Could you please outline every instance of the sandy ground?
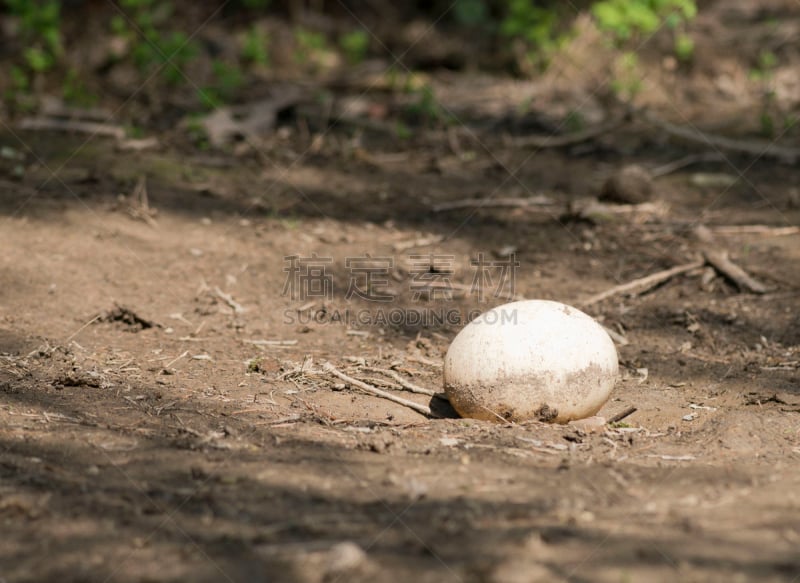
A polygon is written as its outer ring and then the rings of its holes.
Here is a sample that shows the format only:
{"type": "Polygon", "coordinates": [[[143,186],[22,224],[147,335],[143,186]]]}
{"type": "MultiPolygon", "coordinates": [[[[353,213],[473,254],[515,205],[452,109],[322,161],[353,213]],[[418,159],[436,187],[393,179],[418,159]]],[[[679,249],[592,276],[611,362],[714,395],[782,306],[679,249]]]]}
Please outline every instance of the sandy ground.
{"type": "MultiPolygon", "coordinates": [[[[723,161],[692,165],[656,179],[650,205],[625,214],[616,206],[580,216],[575,201],[598,194],[604,178],[627,162],[654,168],[698,150],[635,124],[574,146],[538,150],[507,145],[500,129],[421,133],[405,140],[341,128],[325,133],[289,121],[282,132],[233,153],[198,152],[164,138],[160,151],[116,152],[112,143],[4,128],[0,142],[24,156],[25,177],[12,179],[8,159],[0,182],[0,522],[0,581],[451,581],[470,582],[799,581],[800,567],[800,234],[789,228],[799,225],[797,165],[728,153],[723,161]],[[470,294],[474,259],[516,256],[515,293],[579,305],[590,296],[627,281],[695,260],[710,247],[692,234],[699,223],[711,228],[720,249],[767,289],[749,294],[708,266],[688,271],[639,296],[617,295],[584,309],[619,335],[620,379],[600,415],[609,418],[634,406],[637,412],[596,432],[539,423],[507,424],[460,419],[439,399],[401,391],[387,369],[409,382],[438,391],[442,385],[442,357],[463,323],[408,322],[408,314],[481,311],[506,300],[470,294]],[[355,263],[366,255],[385,268],[385,303],[348,297],[355,263]],[[432,418],[358,390],[321,371],[323,362],[435,410],[432,418]],[[434,210],[434,204],[474,197],[515,197],[550,196],[546,207],[434,210]],[[324,261],[323,294],[303,289],[289,256],[324,261]],[[450,299],[415,288],[421,277],[440,282],[442,273],[458,288],[450,299]],[[380,320],[391,309],[407,316],[403,323],[380,320]],[[335,318],[360,311],[367,320],[344,322],[335,318]],[[730,229],[741,225],[765,225],[767,232],[730,229]]],[[[511,101],[534,85],[475,81],[469,94],[450,75],[441,81],[441,98],[496,105],[502,93],[511,101]]],[[[685,117],[697,120],[710,86],[699,64],[685,117]]]]}

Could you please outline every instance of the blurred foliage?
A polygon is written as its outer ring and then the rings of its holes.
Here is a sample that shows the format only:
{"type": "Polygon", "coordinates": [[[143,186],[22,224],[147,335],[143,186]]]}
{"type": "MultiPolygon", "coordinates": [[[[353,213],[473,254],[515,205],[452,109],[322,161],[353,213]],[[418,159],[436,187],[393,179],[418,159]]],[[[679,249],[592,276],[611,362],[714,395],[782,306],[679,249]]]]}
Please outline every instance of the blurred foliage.
{"type": "Polygon", "coordinates": [[[245,83],[245,76],[241,69],[237,64],[232,64],[219,59],[212,62],[213,80],[211,84],[197,91],[198,97],[202,105],[208,109],[213,109],[231,101],[235,96],[238,90],[242,88],[245,83]]]}
{"type": "Polygon", "coordinates": [[[296,45],[294,56],[295,60],[301,64],[310,63],[315,60],[317,56],[329,50],[327,38],[323,33],[299,27],[294,30],[294,37],[296,45]]]}
{"type": "MultiPolygon", "coordinates": [[[[108,57],[112,64],[127,63],[137,68],[142,80],[154,78],[165,87],[179,87],[195,92],[198,109],[215,107],[238,99],[254,70],[267,75],[273,62],[272,39],[264,18],[291,19],[295,6],[294,2],[266,0],[232,0],[216,18],[232,31],[236,47],[222,54],[197,37],[186,15],[190,5],[180,0],[117,0],[96,13],[108,15],[101,24],[118,43],[108,57]],[[185,73],[199,62],[203,72],[196,85],[185,73]]],[[[397,5],[398,27],[419,17],[435,21],[466,40],[475,34],[498,55],[497,63],[515,63],[514,71],[528,75],[543,69],[571,36],[576,10],[572,4],[550,0],[455,0],[454,4],[438,2],[397,5]]],[[[75,61],[65,62],[64,2],[53,0],[0,0],[0,17],[13,16],[16,37],[6,72],[7,86],[4,97],[18,105],[36,91],[35,79],[55,79],[65,100],[79,104],[90,104],[94,99],[82,76],[92,74],[75,61]]],[[[586,0],[578,5],[589,10],[599,28],[618,49],[616,89],[620,94],[635,95],[639,90],[636,79],[636,56],[630,52],[630,44],[663,28],[672,31],[675,55],[680,62],[690,62],[694,53],[694,42],[685,29],[697,12],[696,0],[586,0]]],[[[300,72],[314,72],[345,64],[360,64],[381,47],[383,39],[373,42],[372,34],[367,28],[318,30],[309,20],[292,21],[292,57],[300,72]]],[[[447,123],[429,87],[415,87],[416,101],[409,107],[414,116],[426,120],[447,123]]],[[[753,68],[752,77],[767,76],[774,65],[766,52],[758,65],[753,68]]],[[[71,0],[70,11],[82,9],[91,16],[89,1],[71,0]]],[[[320,3],[334,18],[341,17],[341,7],[320,3]]],[[[404,75],[405,84],[414,76],[404,75]]]]}
{"type": "Polygon", "coordinates": [[[615,76],[611,83],[612,89],[617,96],[624,100],[632,100],[638,95],[642,88],[642,76],[639,71],[638,64],[638,58],[635,52],[626,51],[620,54],[615,61],[614,65],[615,71],[615,76]]]}
{"type": "Polygon", "coordinates": [[[410,90],[415,98],[406,108],[407,117],[411,119],[417,125],[424,125],[432,127],[449,125],[455,121],[452,117],[436,98],[434,90],[429,84],[425,84],[420,87],[410,90]]]}
{"type": "Polygon", "coordinates": [[[542,7],[530,0],[509,0],[506,14],[500,23],[500,31],[505,37],[523,39],[532,45],[542,47],[547,46],[552,40],[558,21],[558,17],[555,9],[542,7]]]}
{"type": "Polygon", "coordinates": [[[175,11],[172,2],[156,2],[156,0],[120,0],[121,13],[112,18],[111,27],[113,32],[126,40],[132,48],[131,53],[133,61],[143,74],[150,75],[156,72],[172,85],[183,83],[183,69],[199,52],[195,42],[183,31],[172,29],[168,25],[172,20],[175,11]]]}
{"type": "Polygon", "coordinates": [[[6,11],[18,19],[20,36],[23,46],[21,57],[10,69],[11,86],[6,90],[5,98],[13,98],[16,93],[29,91],[34,77],[46,73],[55,67],[62,53],[61,28],[61,3],[55,0],[4,0],[6,11]]]}
{"type": "Polygon", "coordinates": [[[79,72],[74,68],[69,68],[66,72],[62,87],[62,96],[66,103],[78,106],[87,107],[97,104],[97,97],[87,86],[84,82],[79,72]]]}
{"type": "Polygon", "coordinates": [[[262,66],[267,66],[270,60],[269,45],[269,38],[266,32],[254,24],[245,32],[240,55],[245,62],[262,66]]]}
{"type": "Polygon", "coordinates": [[[641,34],[653,34],[661,27],[665,25],[673,29],[683,22],[695,18],[697,11],[695,0],[603,0],[593,3],[592,11],[601,29],[608,31],[619,41],[624,41],[641,34]]]}
{"type": "Polygon", "coordinates": [[[354,64],[358,64],[364,60],[368,52],[370,41],[369,34],[363,30],[357,30],[344,34],[339,39],[339,44],[345,55],[349,63],[354,64]]]}

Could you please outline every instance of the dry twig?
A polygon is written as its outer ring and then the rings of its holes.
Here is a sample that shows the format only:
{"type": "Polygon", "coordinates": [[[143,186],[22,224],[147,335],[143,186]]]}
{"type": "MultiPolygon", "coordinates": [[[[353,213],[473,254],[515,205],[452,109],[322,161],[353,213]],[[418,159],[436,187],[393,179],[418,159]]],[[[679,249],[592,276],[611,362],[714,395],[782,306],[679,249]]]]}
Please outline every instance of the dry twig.
{"type": "Polygon", "coordinates": [[[732,282],[742,291],[747,291],[758,294],[766,294],[767,288],[748,274],[740,267],[730,260],[726,251],[720,251],[704,250],[703,254],[708,264],[732,282]]]}
{"type": "Polygon", "coordinates": [[[323,365],[323,370],[328,373],[351,385],[371,394],[408,407],[420,413],[429,417],[433,416],[431,409],[427,406],[396,396],[347,375],[336,368],[335,366],[328,362],[323,365]]]}
{"type": "Polygon", "coordinates": [[[800,149],[783,147],[769,141],[752,139],[748,140],[735,139],[708,134],[693,128],[676,125],[661,119],[651,112],[645,111],[639,111],[639,116],[645,122],[675,137],[709,146],[719,150],[745,154],[759,157],[769,157],[787,164],[793,164],[800,160],[800,149]]]}
{"type": "Polygon", "coordinates": [[[785,227],[772,227],[765,225],[736,225],[732,226],[721,226],[711,227],[710,230],[715,234],[726,236],[729,235],[748,235],[771,236],[784,236],[800,234],[800,227],[793,226],[785,227]]]}
{"type": "Polygon", "coordinates": [[[634,413],[638,410],[636,407],[632,406],[614,415],[608,420],[607,424],[617,423],[621,421],[634,413]]]}
{"type": "Polygon", "coordinates": [[[266,340],[260,339],[252,340],[246,339],[242,342],[250,344],[261,347],[268,346],[272,347],[277,346],[294,346],[298,344],[298,340],[266,340]]]}
{"type": "Polygon", "coordinates": [[[543,195],[530,197],[498,197],[476,198],[464,199],[437,204],[432,207],[433,212],[441,212],[469,208],[513,208],[542,207],[555,204],[553,199],[543,195]]]}
{"type": "Polygon", "coordinates": [[[121,141],[125,136],[125,129],[119,126],[96,122],[55,119],[45,117],[41,118],[25,118],[20,121],[18,127],[23,130],[36,131],[58,131],[90,134],[94,136],[102,136],[111,137],[121,141]]]}
{"type": "Polygon", "coordinates": [[[591,128],[564,135],[538,136],[527,136],[512,138],[510,137],[505,140],[507,145],[516,147],[553,148],[570,146],[594,139],[599,136],[610,132],[621,126],[625,121],[624,117],[618,117],[591,128]]]}
{"type": "Polygon", "coordinates": [[[374,367],[363,367],[363,370],[383,374],[392,378],[400,385],[411,392],[433,396],[437,396],[436,392],[430,389],[425,388],[412,383],[404,378],[396,372],[391,370],[374,367]]]}
{"type": "Polygon", "coordinates": [[[724,155],[719,152],[707,152],[705,153],[688,155],[677,160],[665,164],[650,171],[651,178],[659,178],[691,165],[699,163],[716,162],[726,161],[724,155]]]}
{"type": "Polygon", "coordinates": [[[762,294],[767,291],[765,286],[748,275],[744,270],[729,259],[727,251],[723,250],[717,250],[716,242],[713,235],[709,229],[703,225],[699,225],[694,229],[693,234],[700,242],[704,244],[703,255],[707,263],[717,271],[731,281],[742,291],[749,291],[755,293],[762,294]]]}
{"type": "Polygon", "coordinates": [[[218,287],[215,287],[213,291],[215,295],[226,303],[236,314],[240,314],[245,312],[246,310],[243,306],[234,300],[231,295],[224,292],[218,287]]]}
{"type": "Polygon", "coordinates": [[[678,275],[688,272],[701,267],[704,265],[704,261],[699,260],[681,265],[624,283],[592,296],[580,303],[583,308],[594,304],[613,296],[626,293],[633,295],[633,296],[640,295],[678,275]]]}

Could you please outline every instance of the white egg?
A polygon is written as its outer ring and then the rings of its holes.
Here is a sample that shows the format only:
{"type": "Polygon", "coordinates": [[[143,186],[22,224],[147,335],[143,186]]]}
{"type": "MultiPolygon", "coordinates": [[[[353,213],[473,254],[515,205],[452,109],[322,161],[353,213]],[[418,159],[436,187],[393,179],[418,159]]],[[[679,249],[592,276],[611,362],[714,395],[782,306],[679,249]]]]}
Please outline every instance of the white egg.
{"type": "Polygon", "coordinates": [[[618,357],[614,344],[604,329],[589,316],[575,308],[557,302],[541,300],[527,300],[502,305],[486,312],[468,324],[454,339],[445,357],[444,368],[444,390],[451,404],[461,416],[489,420],[505,420],[517,422],[533,419],[561,423],[594,415],[608,399],[618,374],[618,357]]]}

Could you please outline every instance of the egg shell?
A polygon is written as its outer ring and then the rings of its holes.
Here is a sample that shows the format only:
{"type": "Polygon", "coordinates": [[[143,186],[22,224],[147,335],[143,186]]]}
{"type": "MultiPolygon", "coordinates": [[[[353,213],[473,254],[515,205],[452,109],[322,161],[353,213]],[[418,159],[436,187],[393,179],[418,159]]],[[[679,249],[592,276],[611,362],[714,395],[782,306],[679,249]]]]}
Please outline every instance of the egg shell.
{"type": "Polygon", "coordinates": [[[461,416],[495,421],[504,420],[519,422],[533,419],[542,421],[564,423],[594,415],[607,400],[618,376],[618,356],[613,342],[605,331],[594,319],[577,309],[558,302],[542,300],[526,300],[495,307],[471,322],[455,337],[446,354],[444,364],[444,390],[451,404],[461,416]]]}

